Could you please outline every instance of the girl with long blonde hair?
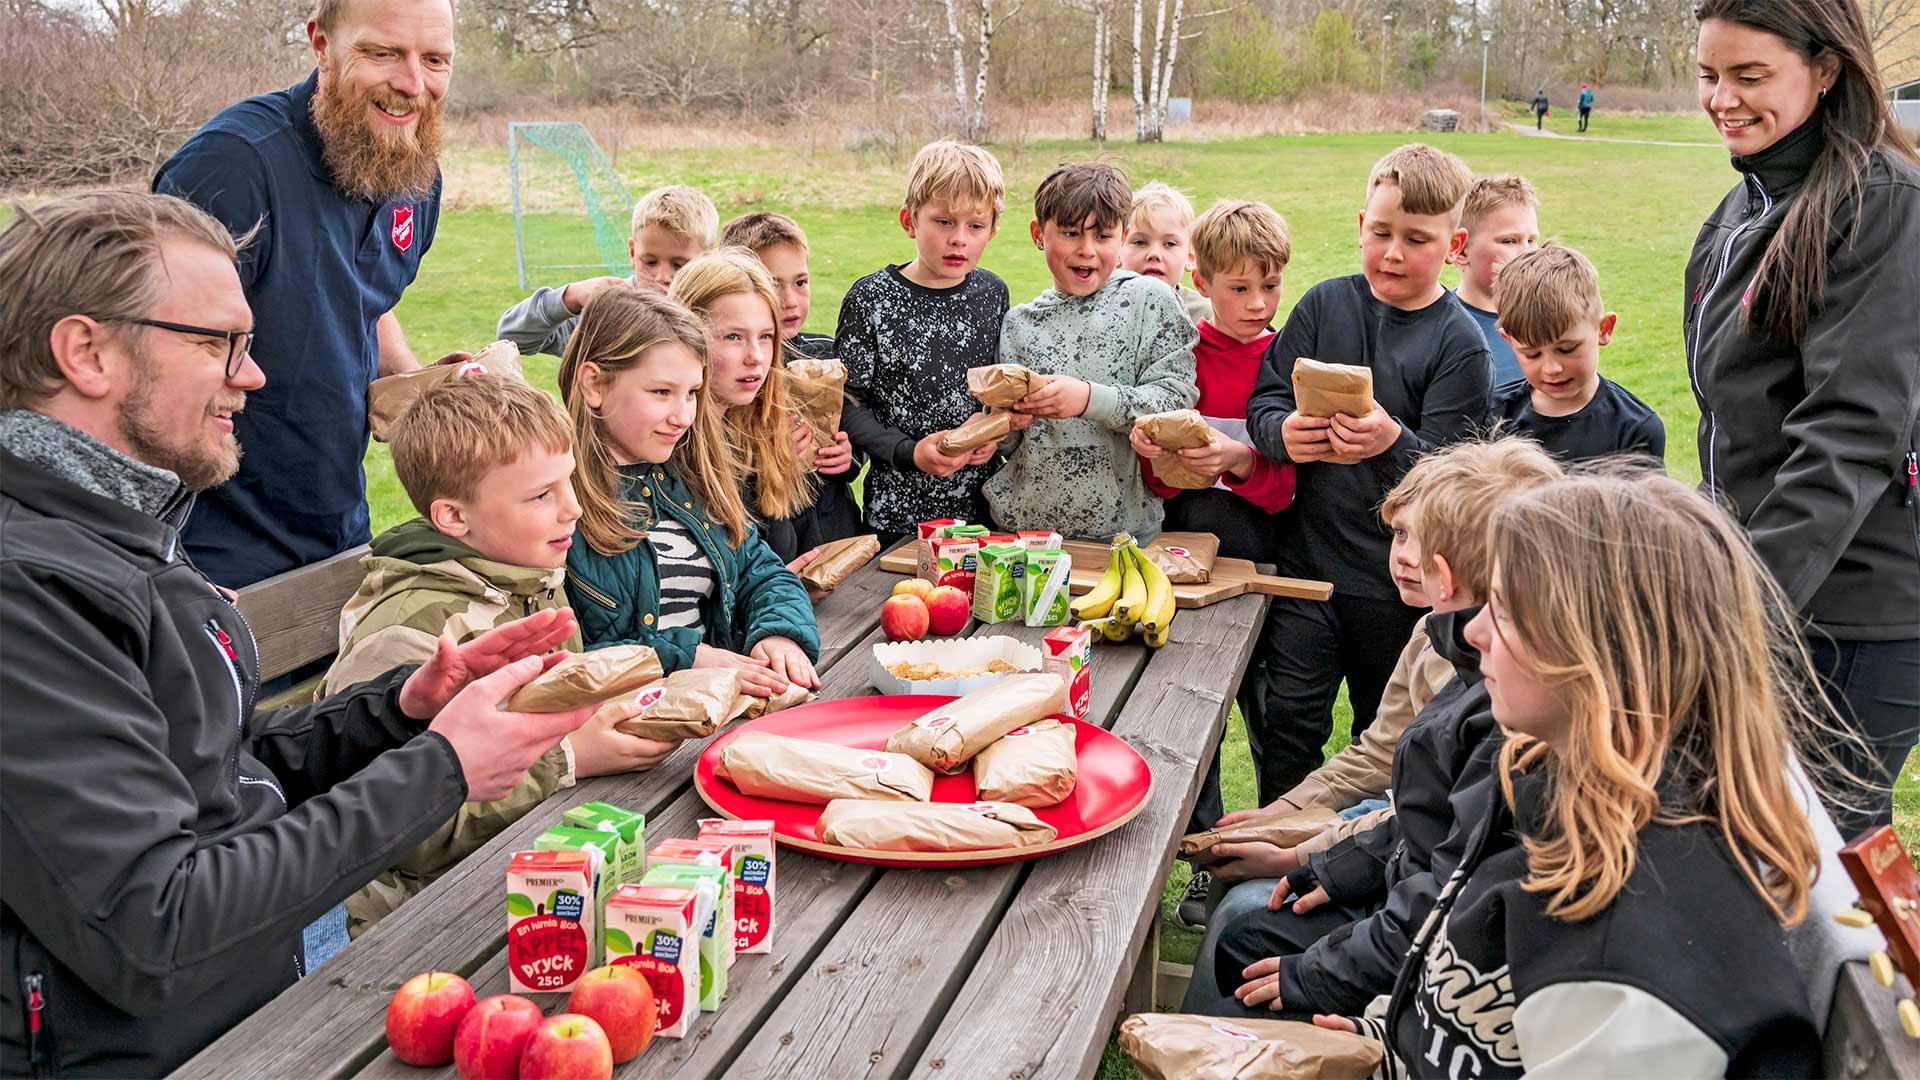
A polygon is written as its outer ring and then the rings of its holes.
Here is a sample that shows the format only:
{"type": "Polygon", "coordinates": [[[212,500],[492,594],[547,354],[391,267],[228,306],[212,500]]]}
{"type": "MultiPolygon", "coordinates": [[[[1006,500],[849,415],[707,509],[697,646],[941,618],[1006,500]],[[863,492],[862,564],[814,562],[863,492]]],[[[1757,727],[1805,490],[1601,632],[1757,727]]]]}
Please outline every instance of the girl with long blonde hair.
{"type": "Polygon", "coordinates": [[[1376,1033],[1411,1072],[1494,1077],[1544,1072],[1673,1077],[1819,1074],[1821,1037],[1783,931],[1804,917],[1819,856],[1792,765],[1795,734],[1832,727],[1816,697],[1788,606],[1738,525],[1706,497],[1663,475],[1589,475],[1516,495],[1493,510],[1491,530],[1495,569],[1490,601],[1468,628],[1496,719],[1507,735],[1493,776],[1462,797],[1486,811],[1403,966],[1384,1021],[1318,1017],[1321,1026],[1376,1033]]]}
{"type": "Polygon", "coordinates": [[[699,256],[677,273],[670,294],[705,319],[713,398],[723,407],[725,433],[741,462],[744,497],[760,522],[763,535],[779,556],[797,568],[810,550],[823,541],[812,514],[817,490],[813,474],[818,454],[824,467],[830,454],[851,464],[850,450],[814,446],[808,429],[790,400],[779,320],[780,302],[772,277],[758,257],[745,247],[726,246],[699,256]]]}
{"type": "Polygon", "coordinates": [[[740,496],[739,471],[714,393],[703,324],[688,308],[656,290],[618,284],[590,298],[566,347],[559,374],[561,394],[573,420],[577,467],[572,480],[582,509],[575,542],[568,555],[567,589],[587,647],[639,642],[655,649],[667,673],[687,667],[738,668],[745,691],[760,696],[781,692],[792,682],[816,688],[817,630],[805,588],[760,537],[740,496]]]}

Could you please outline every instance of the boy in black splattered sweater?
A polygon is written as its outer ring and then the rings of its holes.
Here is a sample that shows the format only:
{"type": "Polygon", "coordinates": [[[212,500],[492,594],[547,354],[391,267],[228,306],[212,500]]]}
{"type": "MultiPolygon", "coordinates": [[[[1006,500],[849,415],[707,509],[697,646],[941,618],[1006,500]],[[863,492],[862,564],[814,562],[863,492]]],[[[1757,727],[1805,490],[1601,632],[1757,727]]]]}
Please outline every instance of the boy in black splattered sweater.
{"type": "Polygon", "coordinates": [[[981,489],[992,472],[997,442],[954,456],[939,452],[939,439],[981,408],[966,389],[966,369],[993,363],[1009,296],[1003,280],[976,266],[1004,208],[1004,184],[998,162],[980,147],[943,140],[924,147],[912,161],[900,223],[917,248],[913,262],[883,268],[856,281],[843,300],[835,339],[848,371],[849,401],[841,422],[853,445],[872,461],[865,485],[865,522],[889,547],[922,521],[948,516],[981,523],[987,519],[981,489]]]}

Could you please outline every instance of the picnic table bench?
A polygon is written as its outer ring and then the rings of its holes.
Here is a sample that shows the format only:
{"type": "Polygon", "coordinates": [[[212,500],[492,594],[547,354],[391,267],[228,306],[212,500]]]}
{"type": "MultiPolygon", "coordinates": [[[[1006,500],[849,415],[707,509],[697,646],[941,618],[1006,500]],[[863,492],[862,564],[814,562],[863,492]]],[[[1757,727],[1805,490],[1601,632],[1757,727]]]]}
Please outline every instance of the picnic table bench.
{"type": "MultiPolygon", "coordinates": [[[[1096,644],[1093,707],[1088,718],[1132,743],[1151,765],[1155,786],[1149,807],[1123,828],[1079,848],[1029,862],[972,869],[885,869],[780,849],[773,953],[740,957],[722,1010],[702,1015],[687,1039],[658,1039],[617,1077],[1086,1077],[1093,1074],[1118,1015],[1152,1008],[1161,886],[1198,791],[1198,770],[1216,745],[1268,599],[1250,594],[1179,615],[1171,644],[1154,653],[1134,644],[1096,644]]],[[[713,815],[691,788],[692,764],[707,742],[688,743],[653,772],[583,780],[511,827],[417,898],[180,1067],[176,1077],[450,1076],[402,1065],[385,1049],[384,1009],[405,978],[427,969],[459,972],[483,995],[506,992],[504,884],[506,860],[575,804],[598,799],[645,812],[648,845],[665,836],[693,836],[699,818],[713,815]]],[[[276,677],[334,653],[338,611],[360,581],[360,548],[243,590],[239,603],[259,639],[263,679],[276,677]]],[[[1854,960],[1841,970],[1826,1028],[1826,1076],[1920,1076],[1920,1044],[1903,1036],[1894,1017],[1895,997],[1854,960]]],[[[876,558],[820,604],[822,699],[865,694],[869,645],[881,641],[877,611],[898,576],[880,570],[876,558]]],[[[970,629],[1036,642],[1043,631],[1001,624],[970,629]]],[[[549,1013],[564,1007],[565,995],[538,995],[549,1013]]]]}

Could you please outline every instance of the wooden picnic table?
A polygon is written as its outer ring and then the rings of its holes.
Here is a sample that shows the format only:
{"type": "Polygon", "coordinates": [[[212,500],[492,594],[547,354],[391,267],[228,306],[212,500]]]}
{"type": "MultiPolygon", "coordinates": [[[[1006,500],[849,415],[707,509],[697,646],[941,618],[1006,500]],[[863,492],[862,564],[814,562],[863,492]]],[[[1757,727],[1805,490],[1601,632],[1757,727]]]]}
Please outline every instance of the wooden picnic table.
{"type": "MultiPolygon", "coordinates": [[[[1150,1008],[1161,889],[1270,601],[1250,594],[1178,614],[1170,644],[1154,652],[1136,643],[1095,645],[1092,710],[1087,718],[1133,744],[1151,766],[1155,788],[1149,805],[1127,825],[1086,845],[1037,860],[972,869],[888,869],[779,849],[773,952],[739,957],[721,1010],[702,1014],[688,1038],[658,1038],[616,1077],[1087,1077],[1094,1073],[1119,1012],[1150,1008]]],[[[715,816],[690,785],[703,740],[688,743],[653,771],[587,780],[558,794],[181,1067],[177,1077],[452,1077],[453,1069],[419,1070],[399,1063],[385,1047],[384,1014],[389,997],[407,977],[429,969],[461,973],[482,997],[506,992],[504,878],[509,858],[576,804],[598,799],[645,813],[647,842],[695,835],[697,818],[715,816]]],[[[877,558],[819,604],[822,699],[864,695],[880,605],[900,576],[880,570],[877,558]]],[[[1004,623],[970,628],[972,634],[1003,634],[1037,644],[1045,630],[1004,623]]],[[[562,1010],[566,995],[534,995],[549,1013],[562,1010]]]]}

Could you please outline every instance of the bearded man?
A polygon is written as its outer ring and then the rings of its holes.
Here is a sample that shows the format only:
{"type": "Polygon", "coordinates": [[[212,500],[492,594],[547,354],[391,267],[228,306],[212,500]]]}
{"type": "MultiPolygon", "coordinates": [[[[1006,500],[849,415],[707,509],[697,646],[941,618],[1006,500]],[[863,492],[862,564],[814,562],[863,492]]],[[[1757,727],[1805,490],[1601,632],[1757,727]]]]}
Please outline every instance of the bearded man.
{"type": "Polygon", "coordinates": [[[267,379],[233,423],[245,457],[233,480],[200,496],[185,533],[188,554],[214,581],[233,589],[366,543],[370,536],[362,466],[368,440],[367,385],[376,377],[419,368],[393,311],[435,235],[441,188],[437,157],[454,53],[454,19],[450,0],[321,0],[306,29],[317,70],[297,86],[235,103],[211,119],[162,166],[152,187],[202,206],[237,235],[258,229],[238,261],[242,285],[257,322],[253,355],[267,379]]]}

